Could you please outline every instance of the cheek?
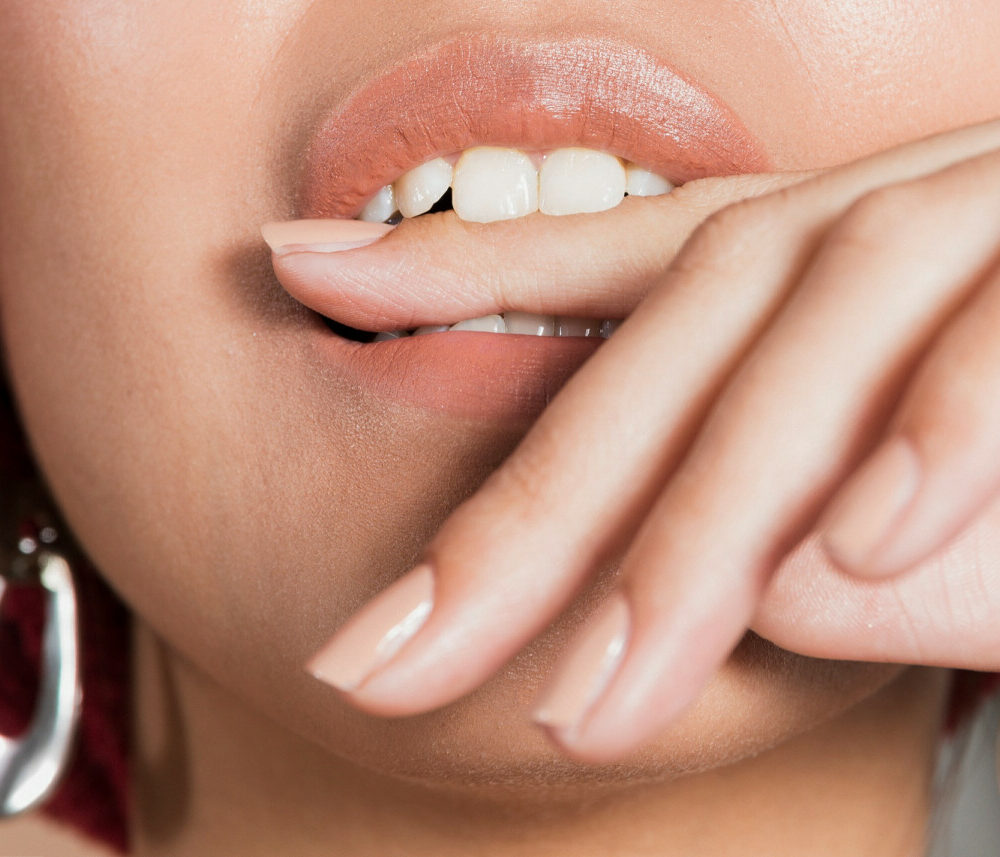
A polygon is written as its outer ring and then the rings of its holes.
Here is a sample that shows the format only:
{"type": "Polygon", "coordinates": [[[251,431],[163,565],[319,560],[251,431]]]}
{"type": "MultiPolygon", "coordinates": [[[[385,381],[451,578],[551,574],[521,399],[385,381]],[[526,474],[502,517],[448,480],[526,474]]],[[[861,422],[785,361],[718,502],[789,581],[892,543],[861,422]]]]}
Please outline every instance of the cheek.
{"type": "Polygon", "coordinates": [[[889,0],[841,0],[831,3],[802,3],[793,0],[756,4],[753,13],[776,38],[773,52],[761,65],[765,70],[783,62],[783,79],[774,76],[767,88],[769,101],[756,104],[761,136],[777,145],[781,154],[775,165],[784,168],[807,168],[832,165],[912,139],[996,117],[1000,111],[1000,79],[995,73],[995,46],[1000,38],[1000,7],[991,0],[972,0],[964,5],[945,0],[900,3],[889,0]]]}

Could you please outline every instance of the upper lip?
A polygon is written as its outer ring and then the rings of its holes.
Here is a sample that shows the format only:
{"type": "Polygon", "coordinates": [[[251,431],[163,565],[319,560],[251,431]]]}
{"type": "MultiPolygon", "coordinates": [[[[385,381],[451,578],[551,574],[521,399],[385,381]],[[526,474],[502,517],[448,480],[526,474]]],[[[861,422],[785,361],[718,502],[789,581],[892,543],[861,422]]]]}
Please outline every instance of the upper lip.
{"type": "Polygon", "coordinates": [[[645,50],[609,39],[527,40],[499,35],[473,34],[445,41],[369,80],[322,120],[308,147],[300,196],[300,213],[306,217],[354,217],[368,198],[408,170],[432,158],[481,144],[508,145],[534,151],[576,144],[609,152],[659,173],[678,184],[697,178],[763,171],[768,165],[763,151],[732,111],[714,96],[645,50]]]}

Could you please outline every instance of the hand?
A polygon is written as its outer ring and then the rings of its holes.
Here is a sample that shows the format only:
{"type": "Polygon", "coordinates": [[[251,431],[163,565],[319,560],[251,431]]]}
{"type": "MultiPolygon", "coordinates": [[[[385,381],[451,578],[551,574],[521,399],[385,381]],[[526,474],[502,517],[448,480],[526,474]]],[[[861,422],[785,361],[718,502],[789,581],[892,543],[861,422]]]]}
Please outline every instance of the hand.
{"type": "MultiPolygon", "coordinates": [[[[692,701],[751,625],[778,644],[813,655],[996,669],[1000,664],[1000,569],[978,560],[948,566],[928,561],[983,511],[1000,481],[1000,123],[992,123],[905,146],[819,175],[748,179],[748,188],[787,187],[721,209],[697,228],[681,249],[664,239],[665,268],[615,336],[578,371],[506,462],[473,497],[455,511],[426,549],[425,561],[352,618],[314,662],[319,672],[370,713],[415,714],[446,704],[478,686],[558,615],[610,556],[623,552],[620,582],[574,644],[535,716],[569,754],[591,762],[617,759],[660,731],[692,701]],[[783,558],[809,535],[845,571],[785,582],[775,595],[767,587],[783,558]],[[773,608],[797,588],[810,589],[810,598],[840,600],[820,617],[773,608]],[[394,635],[365,669],[341,670],[349,651],[391,630],[394,635]]],[[[295,260],[283,256],[275,265],[282,282],[295,282],[295,260]]],[[[364,254],[372,247],[337,260],[342,275],[364,254]]],[[[622,300],[618,284],[593,299],[622,300]]],[[[442,284],[434,303],[447,305],[448,285],[442,284]]],[[[323,305],[324,292],[313,289],[307,302],[323,305]]],[[[623,268],[641,280],[643,263],[623,268]]]]}

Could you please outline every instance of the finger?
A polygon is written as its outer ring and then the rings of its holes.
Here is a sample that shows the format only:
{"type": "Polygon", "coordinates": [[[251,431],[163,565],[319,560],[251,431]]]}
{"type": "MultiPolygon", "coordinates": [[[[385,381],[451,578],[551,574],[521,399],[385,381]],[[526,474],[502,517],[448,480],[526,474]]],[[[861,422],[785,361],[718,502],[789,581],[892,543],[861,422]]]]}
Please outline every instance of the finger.
{"type": "MultiPolygon", "coordinates": [[[[764,306],[775,299],[773,281],[792,265],[799,248],[788,241],[777,254],[761,239],[746,242],[754,260],[732,256],[686,288],[661,287],[654,299],[656,311],[645,303],[570,382],[572,396],[558,395],[515,453],[472,498],[456,510],[425,550],[425,562],[351,620],[309,665],[314,675],[347,692],[354,703],[375,714],[415,713],[447,703],[477,686],[547,625],[572,598],[590,573],[626,541],[630,521],[640,520],[733,359],[745,345],[764,306]],[[419,626],[407,619],[407,645],[376,652],[371,641],[401,640],[400,625],[419,608],[430,612],[419,626]],[[731,284],[750,267],[767,269],[735,293],[731,284]],[[726,307],[714,320],[710,337],[703,324],[711,307],[726,307]],[[663,374],[664,343],[670,343],[669,377],[663,374]],[[358,651],[374,653],[359,664],[358,651]]],[[[718,229],[709,236],[727,250],[740,235],[718,229]]]]}
{"type": "Polygon", "coordinates": [[[274,256],[274,268],[279,281],[295,298],[320,313],[343,324],[369,331],[402,330],[424,325],[447,324],[510,310],[587,318],[624,318],[634,309],[695,228],[712,213],[732,203],[796,185],[801,188],[801,236],[826,227],[830,219],[861,194],[882,185],[907,180],[1000,146],[1000,123],[989,123],[930,139],[866,159],[802,185],[813,173],[733,176],[692,181],[661,197],[629,198],[613,210],[594,215],[550,217],[541,214],[498,223],[464,223],[452,211],[407,220],[380,241],[360,249],[335,253],[296,252],[274,256]]]}
{"type": "Polygon", "coordinates": [[[965,526],[1000,487],[1000,321],[1000,277],[995,274],[949,325],[924,361],[909,388],[885,440],[867,462],[838,493],[819,527],[827,550],[841,568],[863,576],[886,576],[901,572],[941,548],[965,526]]]}
{"type": "Polygon", "coordinates": [[[782,648],[812,657],[841,660],[904,663],[992,671],[1000,670],[1000,565],[1000,504],[995,501],[969,526],[960,532],[947,548],[923,561],[906,574],[878,581],[844,574],[831,562],[816,533],[810,535],[783,561],[756,612],[751,625],[754,631],[782,648]]]}
{"type": "Polygon", "coordinates": [[[617,758],[660,731],[693,700],[745,633],[771,571],[813,522],[820,505],[857,451],[886,420],[887,408],[930,338],[965,296],[975,289],[994,258],[1000,226],[1000,202],[983,178],[1000,173],[1000,156],[992,154],[917,181],[880,190],[853,207],[826,240],[795,291],[719,397],[693,447],[642,526],[625,559],[615,627],[605,618],[581,642],[590,651],[604,652],[594,638],[628,642],[614,677],[608,677],[602,660],[592,679],[604,692],[580,695],[579,665],[574,662],[568,687],[582,707],[563,706],[560,677],[537,715],[575,755],[595,762],[617,758]]]}
{"type": "Polygon", "coordinates": [[[425,325],[446,324],[506,311],[595,318],[624,319],[647,292],[655,276],[662,272],[694,229],[710,214],[733,202],[802,181],[813,173],[789,173],[777,175],[750,175],[694,180],[661,197],[628,198],[616,208],[596,215],[553,217],[540,214],[491,224],[466,223],[450,211],[406,220],[376,243],[351,252],[311,252],[310,221],[300,221],[305,231],[302,241],[294,239],[295,224],[282,224],[283,238],[297,252],[280,252],[272,259],[278,280],[299,302],[340,323],[364,330],[403,330],[425,325]]]}
{"type": "Polygon", "coordinates": [[[415,587],[404,577],[386,597],[397,605],[387,611],[379,598],[348,623],[312,663],[313,670],[369,711],[386,714],[416,713],[450,702],[480,684],[559,613],[598,566],[625,544],[682,455],[714,395],[780,302],[832,218],[863,194],[887,181],[921,175],[982,149],[1000,145],[1000,124],[966,132],[946,144],[922,143],[897,158],[877,157],[786,191],[727,208],[706,223],[687,245],[652,295],[558,395],[509,461],[450,518],[426,550],[427,564],[411,574],[425,583],[415,587]],[[409,642],[376,651],[365,641],[405,638],[409,642]],[[399,624],[430,604],[422,623],[399,624]]]}

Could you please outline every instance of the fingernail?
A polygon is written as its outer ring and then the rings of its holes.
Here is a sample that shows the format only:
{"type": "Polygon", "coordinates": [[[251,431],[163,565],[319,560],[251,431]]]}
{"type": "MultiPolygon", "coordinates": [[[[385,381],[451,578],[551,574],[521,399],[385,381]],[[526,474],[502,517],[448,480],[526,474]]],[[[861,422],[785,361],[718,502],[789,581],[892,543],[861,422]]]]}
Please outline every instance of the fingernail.
{"type": "Polygon", "coordinates": [[[295,252],[337,252],[365,246],[375,242],[393,230],[394,225],[356,220],[320,219],[306,219],[292,221],[266,223],[260,229],[262,236],[274,254],[279,255],[295,252]]]}
{"type": "Polygon", "coordinates": [[[389,661],[423,626],[432,609],[434,592],[434,575],[430,566],[423,563],[393,584],[363,608],[307,663],[306,668],[314,677],[343,691],[350,691],[359,687],[380,667],[389,661]]]}
{"type": "Polygon", "coordinates": [[[875,553],[884,543],[916,495],[920,482],[920,466],[917,454],[910,443],[899,437],[884,444],[838,494],[820,525],[822,543],[834,561],[850,570],[861,569],[874,558],[875,553]]]}
{"type": "Polygon", "coordinates": [[[553,683],[543,694],[535,708],[532,717],[535,722],[557,730],[570,739],[609,685],[625,654],[630,628],[630,612],[625,597],[616,592],[590,622],[586,630],[562,663],[553,683]]]}

